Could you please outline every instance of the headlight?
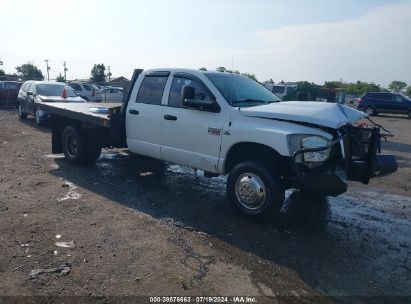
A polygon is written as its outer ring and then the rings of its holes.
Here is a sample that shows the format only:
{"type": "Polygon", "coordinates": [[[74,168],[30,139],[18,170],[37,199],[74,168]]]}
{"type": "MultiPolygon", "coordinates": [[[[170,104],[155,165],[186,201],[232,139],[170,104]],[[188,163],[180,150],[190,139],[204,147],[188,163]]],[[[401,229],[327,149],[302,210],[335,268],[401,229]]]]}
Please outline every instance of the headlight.
{"type": "MultiPolygon", "coordinates": [[[[291,156],[297,151],[303,149],[324,147],[328,145],[328,140],[324,137],[305,134],[293,134],[288,136],[288,142],[290,154],[291,156]]],[[[302,154],[298,154],[296,157],[296,162],[305,162],[312,165],[316,164],[319,165],[319,163],[324,161],[328,159],[330,155],[330,149],[318,152],[309,152],[302,154]]]]}
{"type": "MultiPolygon", "coordinates": [[[[310,136],[312,137],[308,137],[301,139],[301,148],[305,149],[316,148],[324,147],[328,145],[328,141],[325,138],[317,136],[310,136]]],[[[330,155],[330,147],[326,150],[315,152],[307,152],[303,154],[304,156],[304,161],[307,162],[322,162],[328,159],[330,155]]]]}

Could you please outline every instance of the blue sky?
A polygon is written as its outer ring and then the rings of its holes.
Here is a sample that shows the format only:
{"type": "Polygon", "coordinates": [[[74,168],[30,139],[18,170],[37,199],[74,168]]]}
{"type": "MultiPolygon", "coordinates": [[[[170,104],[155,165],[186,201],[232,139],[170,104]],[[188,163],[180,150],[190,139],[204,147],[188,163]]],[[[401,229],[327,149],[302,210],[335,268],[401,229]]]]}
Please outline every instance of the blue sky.
{"type": "Polygon", "coordinates": [[[409,30],[411,25],[411,1],[353,0],[339,1],[309,0],[214,0],[200,1],[164,0],[136,1],[72,0],[63,4],[59,1],[43,0],[34,1],[2,0],[0,14],[0,57],[4,62],[3,69],[7,72],[15,72],[15,66],[31,61],[45,71],[44,59],[50,60],[52,78],[63,71],[62,62],[67,61],[69,78],[87,78],[94,63],[100,62],[111,66],[113,75],[130,77],[134,68],[180,67],[197,68],[204,66],[212,70],[221,65],[231,68],[233,56],[235,69],[256,74],[259,80],[269,79],[290,81],[305,80],[317,82],[340,79],[347,81],[371,81],[385,85],[396,78],[411,84],[411,35],[409,30]]]}

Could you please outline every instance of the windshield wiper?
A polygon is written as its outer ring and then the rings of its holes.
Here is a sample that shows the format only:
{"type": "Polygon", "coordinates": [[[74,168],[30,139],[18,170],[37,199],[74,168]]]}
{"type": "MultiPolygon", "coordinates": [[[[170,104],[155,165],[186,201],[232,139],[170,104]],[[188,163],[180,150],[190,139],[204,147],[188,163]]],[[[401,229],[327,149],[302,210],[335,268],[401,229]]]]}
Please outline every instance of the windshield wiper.
{"type": "Polygon", "coordinates": [[[232,101],[232,105],[235,106],[240,106],[237,104],[242,104],[242,106],[253,106],[261,104],[269,104],[277,101],[274,100],[270,101],[269,101],[257,99],[253,99],[249,98],[248,99],[244,99],[235,101],[232,101]]]}

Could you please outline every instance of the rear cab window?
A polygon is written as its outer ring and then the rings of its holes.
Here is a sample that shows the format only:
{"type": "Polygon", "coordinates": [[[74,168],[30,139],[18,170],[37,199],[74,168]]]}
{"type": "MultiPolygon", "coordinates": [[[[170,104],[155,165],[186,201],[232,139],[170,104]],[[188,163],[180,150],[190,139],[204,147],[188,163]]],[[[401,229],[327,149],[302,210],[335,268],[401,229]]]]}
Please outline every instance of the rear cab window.
{"type": "Polygon", "coordinates": [[[136,100],[137,103],[142,103],[156,105],[161,105],[162,97],[163,97],[164,89],[168,79],[168,74],[167,76],[159,75],[160,76],[152,75],[146,75],[140,87],[136,100]]]}

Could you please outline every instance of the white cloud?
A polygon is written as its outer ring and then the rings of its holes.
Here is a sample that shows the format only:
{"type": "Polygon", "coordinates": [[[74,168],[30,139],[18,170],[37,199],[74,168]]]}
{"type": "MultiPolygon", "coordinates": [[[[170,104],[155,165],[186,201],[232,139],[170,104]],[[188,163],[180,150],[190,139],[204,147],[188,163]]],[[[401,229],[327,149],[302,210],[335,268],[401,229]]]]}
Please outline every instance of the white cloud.
{"type": "Polygon", "coordinates": [[[321,82],[325,80],[332,80],[343,79],[347,81],[354,81],[359,80],[372,81],[385,85],[392,80],[402,80],[411,83],[411,0],[390,5],[378,8],[359,18],[340,22],[289,26],[273,30],[259,32],[255,33],[256,46],[242,51],[240,57],[244,68],[251,71],[262,71],[259,75],[261,79],[272,78],[276,80],[307,80],[321,82]]]}

